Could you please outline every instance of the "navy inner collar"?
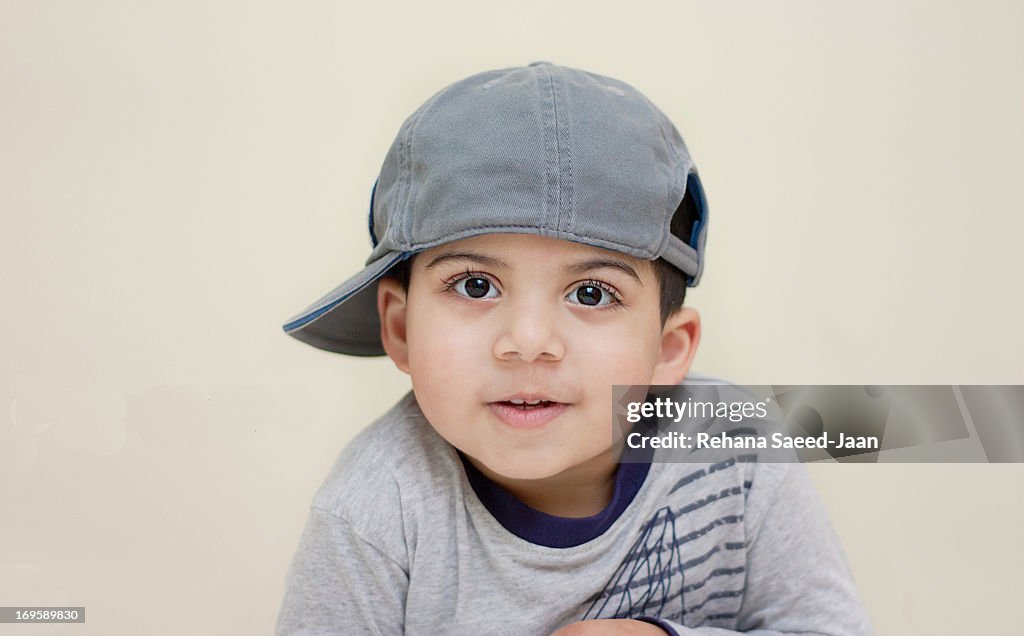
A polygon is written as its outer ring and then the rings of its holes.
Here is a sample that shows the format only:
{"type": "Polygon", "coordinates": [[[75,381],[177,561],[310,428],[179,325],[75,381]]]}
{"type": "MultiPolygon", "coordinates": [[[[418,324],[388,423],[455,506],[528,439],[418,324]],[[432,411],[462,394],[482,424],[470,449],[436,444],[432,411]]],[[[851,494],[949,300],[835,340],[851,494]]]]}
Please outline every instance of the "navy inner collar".
{"type": "Polygon", "coordinates": [[[653,448],[631,454],[630,463],[620,463],[616,472],[613,495],[608,505],[601,511],[593,516],[582,518],[559,517],[542,512],[523,503],[503,487],[490,480],[472,465],[461,452],[456,449],[470,484],[482,504],[501,525],[517,536],[534,544],[555,548],[568,548],[583,544],[601,535],[614,523],[633,500],[642,486],[650,469],[650,461],[653,456],[653,448]]]}

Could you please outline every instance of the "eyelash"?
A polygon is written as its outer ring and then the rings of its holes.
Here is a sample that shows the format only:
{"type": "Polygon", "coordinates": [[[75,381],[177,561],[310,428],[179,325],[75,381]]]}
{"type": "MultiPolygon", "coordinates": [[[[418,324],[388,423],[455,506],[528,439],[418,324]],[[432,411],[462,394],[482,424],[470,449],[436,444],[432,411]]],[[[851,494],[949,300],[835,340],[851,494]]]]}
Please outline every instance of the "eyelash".
{"type": "MultiPolygon", "coordinates": [[[[625,305],[616,291],[609,285],[600,281],[590,279],[577,282],[574,291],[585,286],[591,286],[599,288],[610,296],[612,300],[609,304],[601,306],[588,306],[581,303],[575,303],[596,310],[607,310],[620,308],[625,305]]],[[[464,280],[471,278],[481,278],[489,281],[492,286],[495,283],[489,275],[467,269],[463,272],[454,276],[443,282],[444,291],[454,293],[454,287],[464,280]]]]}

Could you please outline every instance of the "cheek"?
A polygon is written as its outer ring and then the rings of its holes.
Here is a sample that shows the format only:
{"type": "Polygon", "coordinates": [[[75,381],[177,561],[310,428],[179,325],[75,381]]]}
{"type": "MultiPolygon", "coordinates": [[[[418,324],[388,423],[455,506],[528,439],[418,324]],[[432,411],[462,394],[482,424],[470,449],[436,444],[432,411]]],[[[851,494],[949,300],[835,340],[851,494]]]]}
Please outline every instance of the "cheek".
{"type": "Polygon", "coordinates": [[[585,351],[586,360],[581,367],[590,379],[592,387],[607,387],[614,384],[646,384],[650,380],[653,368],[657,361],[659,340],[652,337],[650,329],[642,329],[638,328],[622,329],[596,334],[587,342],[578,344],[579,351],[585,351]]]}
{"type": "Polygon", "coordinates": [[[420,316],[408,325],[407,335],[409,348],[410,364],[420,372],[446,377],[467,372],[465,366],[480,363],[481,342],[479,337],[474,337],[473,331],[453,324],[448,320],[443,320],[428,314],[420,316]]]}
{"type": "Polygon", "coordinates": [[[426,415],[438,414],[455,410],[469,398],[475,399],[479,392],[478,385],[484,360],[481,353],[490,351],[483,348],[480,342],[474,342],[472,331],[461,327],[457,328],[439,312],[417,308],[413,315],[417,318],[408,324],[407,331],[410,372],[417,398],[426,415]]]}

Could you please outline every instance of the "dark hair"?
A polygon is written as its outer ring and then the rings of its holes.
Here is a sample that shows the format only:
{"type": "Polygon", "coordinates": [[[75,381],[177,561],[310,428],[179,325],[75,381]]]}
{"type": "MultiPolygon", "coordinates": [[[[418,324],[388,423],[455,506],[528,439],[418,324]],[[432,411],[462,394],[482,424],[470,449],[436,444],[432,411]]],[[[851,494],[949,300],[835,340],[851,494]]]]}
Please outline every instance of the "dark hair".
{"type": "MultiPolygon", "coordinates": [[[[682,307],[687,286],[687,275],[660,257],[653,262],[654,272],[659,283],[660,293],[660,311],[662,327],[666,322],[668,317],[675,311],[682,307]]],[[[691,196],[687,195],[680,204],[670,223],[670,232],[688,244],[694,225],[698,219],[698,212],[691,196]]],[[[416,254],[401,261],[390,269],[384,276],[398,281],[404,290],[408,290],[412,262],[416,254]]]]}

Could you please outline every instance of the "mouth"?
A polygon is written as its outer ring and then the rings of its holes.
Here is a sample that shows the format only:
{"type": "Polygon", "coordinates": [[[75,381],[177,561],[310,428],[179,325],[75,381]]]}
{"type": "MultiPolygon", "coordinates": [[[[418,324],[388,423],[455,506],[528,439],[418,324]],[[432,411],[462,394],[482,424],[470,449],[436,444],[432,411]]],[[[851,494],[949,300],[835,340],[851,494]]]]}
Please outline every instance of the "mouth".
{"type": "Polygon", "coordinates": [[[497,404],[506,405],[510,407],[522,410],[532,410],[546,408],[560,403],[554,401],[539,399],[530,401],[519,399],[515,399],[497,402],[497,404]]]}
{"type": "Polygon", "coordinates": [[[563,413],[571,405],[542,397],[512,397],[508,399],[489,403],[489,407],[494,415],[508,427],[516,429],[536,429],[544,426],[563,413]]]}

